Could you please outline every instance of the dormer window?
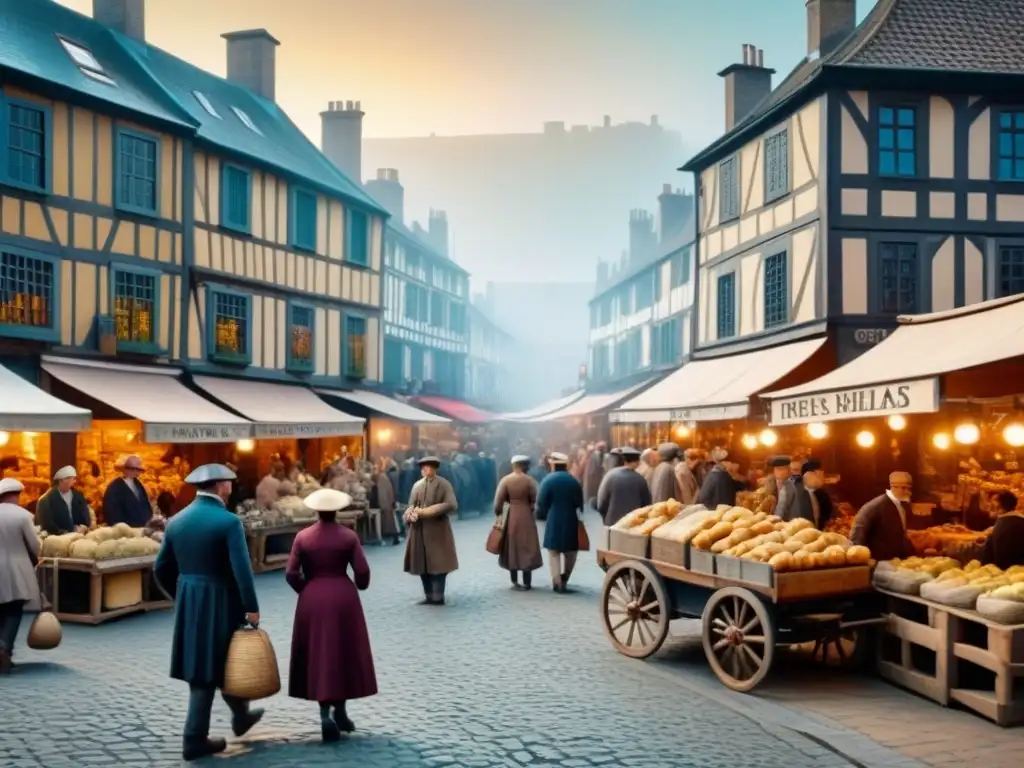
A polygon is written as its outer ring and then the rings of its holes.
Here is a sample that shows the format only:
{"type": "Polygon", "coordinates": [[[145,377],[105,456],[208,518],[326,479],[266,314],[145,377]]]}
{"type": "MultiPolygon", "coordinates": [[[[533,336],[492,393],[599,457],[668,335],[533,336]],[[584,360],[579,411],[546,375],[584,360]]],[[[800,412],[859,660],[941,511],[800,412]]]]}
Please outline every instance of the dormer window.
{"type": "Polygon", "coordinates": [[[202,91],[193,91],[193,95],[207,113],[216,118],[221,120],[221,117],[207,97],[202,91]]]}
{"type": "Polygon", "coordinates": [[[115,81],[107,75],[103,67],[89,49],[62,37],[57,37],[68,54],[83,74],[90,78],[108,85],[116,85],[115,81]]]}
{"type": "Polygon", "coordinates": [[[232,106],[231,108],[241,122],[248,128],[259,135],[263,135],[247,113],[238,107],[232,106]]]}

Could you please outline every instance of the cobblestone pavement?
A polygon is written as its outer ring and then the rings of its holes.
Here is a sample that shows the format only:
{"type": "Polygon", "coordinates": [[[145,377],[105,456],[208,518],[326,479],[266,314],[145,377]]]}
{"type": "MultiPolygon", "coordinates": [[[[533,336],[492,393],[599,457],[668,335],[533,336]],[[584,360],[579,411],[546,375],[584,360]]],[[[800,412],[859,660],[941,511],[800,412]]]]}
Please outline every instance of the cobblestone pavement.
{"type": "MultiPolygon", "coordinates": [[[[612,650],[600,630],[596,596],[602,576],[590,553],[581,556],[575,595],[555,595],[546,586],[546,570],[537,572],[539,588],[528,594],[509,591],[506,575],[483,550],[488,520],[460,521],[455,528],[463,568],[450,579],[451,604],[445,608],[417,607],[419,581],[402,573],[401,548],[370,548],[373,583],[363,597],[374,648],[381,694],[349,705],[360,731],[342,744],[321,745],[316,705],[279,696],[268,702],[266,719],[244,740],[231,740],[228,754],[206,761],[212,765],[285,768],[348,763],[364,768],[533,766],[654,768],[734,765],[743,768],[919,765],[858,736],[855,760],[837,753],[820,735],[797,733],[788,722],[809,719],[781,705],[730,693],[711,680],[703,659],[680,660],[677,644],[652,663],[630,661],[612,650]]],[[[88,766],[178,766],[179,732],[185,709],[185,686],[166,677],[171,616],[166,612],[131,617],[99,627],[66,626],[63,646],[47,654],[18,649],[19,669],[0,683],[0,768],[84,768],[88,766]]],[[[262,616],[286,674],[294,596],[278,573],[258,577],[262,616]]],[[[215,706],[214,733],[228,734],[226,709],[215,706]]]]}

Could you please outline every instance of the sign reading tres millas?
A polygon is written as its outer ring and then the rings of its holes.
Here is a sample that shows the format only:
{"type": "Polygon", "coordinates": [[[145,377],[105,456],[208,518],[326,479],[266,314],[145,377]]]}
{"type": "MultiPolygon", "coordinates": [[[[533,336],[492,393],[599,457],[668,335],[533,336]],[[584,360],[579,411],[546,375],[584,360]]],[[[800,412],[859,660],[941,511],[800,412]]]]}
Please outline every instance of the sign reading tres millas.
{"type": "Polygon", "coordinates": [[[938,379],[924,379],[837,390],[828,392],[807,393],[770,400],[770,423],[775,426],[793,425],[846,419],[903,414],[936,412],[939,408],[939,390],[938,379]]]}

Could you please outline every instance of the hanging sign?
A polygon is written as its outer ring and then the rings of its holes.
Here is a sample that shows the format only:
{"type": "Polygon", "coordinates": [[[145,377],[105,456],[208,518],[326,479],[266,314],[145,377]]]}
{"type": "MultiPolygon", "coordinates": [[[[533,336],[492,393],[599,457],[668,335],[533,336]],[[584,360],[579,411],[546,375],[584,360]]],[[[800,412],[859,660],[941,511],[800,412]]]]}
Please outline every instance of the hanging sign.
{"type": "Polygon", "coordinates": [[[933,378],[845,389],[831,392],[770,399],[771,425],[780,426],[876,416],[918,413],[931,413],[939,410],[939,393],[938,378],[933,378]]]}
{"type": "Polygon", "coordinates": [[[253,437],[253,426],[249,423],[225,424],[174,424],[144,423],[144,439],[146,443],[228,443],[253,437]]]}

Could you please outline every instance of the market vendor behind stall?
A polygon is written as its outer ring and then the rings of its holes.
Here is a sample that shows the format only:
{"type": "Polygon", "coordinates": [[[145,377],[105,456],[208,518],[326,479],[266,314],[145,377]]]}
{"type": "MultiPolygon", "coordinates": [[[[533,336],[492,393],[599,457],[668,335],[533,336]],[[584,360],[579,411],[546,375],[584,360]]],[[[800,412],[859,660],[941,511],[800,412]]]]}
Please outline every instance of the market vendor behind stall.
{"type": "Polygon", "coordinates": [[[824,489],[825,479],[820,460],[810,458],[803,462],[801,476],[792,478],[788,483],[794,490],[795,499],[792,505],[793,513],[791,517],[809,519],[817,530],[824,530],[833,516],[833,507],[831,498],[824,489]]]}
{"type": "Polygon", "coordinates": [[[907,519],[913,481],[909,472],[895,471],[889,475],[889,490],[868,502],[857,512],[850,535],[853,544],[867,546],[876,562],[909,556],[914,551],[907,536],[907,519]]]}
{"type": "Polygon", "coordinates": [[[141,458],[137,455],[132,455],[125,458],[121,464],[122,476],[114,480],[108,485],[103,497],[103,509],[104,521],[109,527],[123,522],[133,528],[144,527],[152,516],[152,507],[146,490],[139,478],[143,468],[141,458]]]}
{"type": "Polygon", "coordinates": [[[1024,516],[1017,512],[1018,497],[1007,490],[998,494],[997,501],[1002,512],[984,545],[979,558],[983,564],[993,564],[1005,571],[1015,565],[1024,565],[1024,516]]]}
{"type": "Polygon", "coordinates": [[[77,473],[73,466],[64,466],[55,473],[53,486],[38,500],[36,508],[36,524],[49,535],[56,535],[74,532],[84,533],[89,528],[91,521],[89,506],[84,496],[73,487],[77,477],[77,473]]]}

